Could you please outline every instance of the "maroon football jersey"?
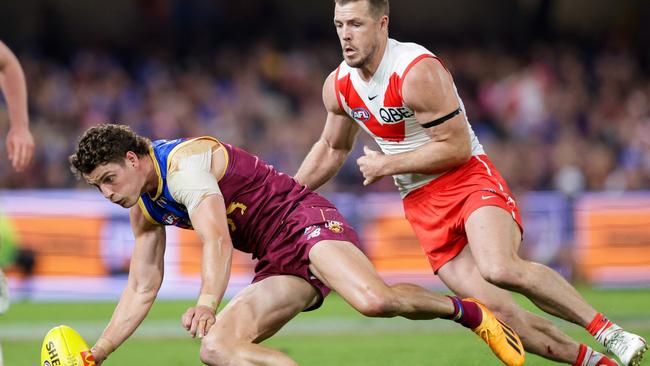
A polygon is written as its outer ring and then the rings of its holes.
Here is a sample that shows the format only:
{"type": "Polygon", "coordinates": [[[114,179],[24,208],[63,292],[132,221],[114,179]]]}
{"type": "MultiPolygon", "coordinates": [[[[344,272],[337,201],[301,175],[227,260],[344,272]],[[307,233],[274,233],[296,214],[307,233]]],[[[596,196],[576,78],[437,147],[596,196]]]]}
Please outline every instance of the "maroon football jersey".
{"type": "Polygon", "coordinates": [[[252,154],[231,145],[223,143],[228,155],[228,164],[225,174],[218,182],[225,201],[230,232],[234,247],[239,250],[253,254],[253,258],[258,258],[264,251],[265,246],[274,239],[275,234],[281,229],[288,214],[299,205],[326,207],[334,207],[329,201],[298,183],[289,175],[276,171],[273,167],[252,154]]]}

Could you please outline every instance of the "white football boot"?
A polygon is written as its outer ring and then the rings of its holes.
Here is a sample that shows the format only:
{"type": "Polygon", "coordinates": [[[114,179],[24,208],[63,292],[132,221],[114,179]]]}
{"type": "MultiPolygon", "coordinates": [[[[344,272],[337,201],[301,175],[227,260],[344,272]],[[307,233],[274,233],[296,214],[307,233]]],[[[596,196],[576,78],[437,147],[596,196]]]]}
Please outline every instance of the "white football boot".
{"type": "Polygon", "coordinates": [[[597,340],[603,344],[607,349],[610,352],[617,356],[625,366],[639,366],[644,354],[648,349],[646,341],[641,337],[635,334],[624,331],[620,327],[613,325],[598,335],[597,340]]]}

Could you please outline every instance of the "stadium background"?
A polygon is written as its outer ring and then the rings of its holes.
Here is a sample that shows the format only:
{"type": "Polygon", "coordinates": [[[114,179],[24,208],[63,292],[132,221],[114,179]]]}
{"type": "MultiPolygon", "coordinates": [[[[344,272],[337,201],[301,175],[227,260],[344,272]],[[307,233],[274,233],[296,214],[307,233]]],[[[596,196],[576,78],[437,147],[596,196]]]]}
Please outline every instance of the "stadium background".
{"type": "MultiPolygon", "coordinates": [[[[106,202],[70,173],[66,161],[83,129],[105,121],[124,123],[152,139],[209,134],[252,151],[284,172],[293,173],[321,131],[325,115],[321,101],[321,83],[342,58],[331,20],[331,1],[120,0],[110,1],[23,0],[3,3],[0,13],[0,38],[17,53],[28,80],[31,125],[37,144],[36,158],[27,173],[15,174],[4,159],[0,160],[0,206],[11,224],[2,226],[5,256],[11,231],[18,247],[35,252],[34,275],[26,277],[15,265],[7,267],[14,301],[12,310],[0,321],[0,340],[38,339],[49,325],[75,318],[51,316],[27,332],[29,336],[16,336],[21,314],[40,304],[56,308],[56,302],[115,301],[123,285],[131,238],[125,211],[106,202]]],[[[502,0],[498,2],[397,0],[392,1],[390,33],[396,40],[420,42],[441,57],[453,75],[476,134],[518,197],[526,219],[525,256],[550,265],[584,288],[636,288],[622,299],[612,298],[619,304],[628,299],[650,299],[650,47],[650,2],[639,0],[608,1],[502,0]]],[[[402,215],[399,198],[389,178],[364,189],[355,161],[364,143],[375,145],[362,134],[344,169],[321,192],[334,200],[360,231],[366,252],[388,281],[411,281],[439,289],[402,215]]],[[[198,243],[191,233],[171,229],[162,298],[187,302],[198,292],[198,243]]],[[[245,285],[250,278],[250,260],[238,254],[229,295],[245,285]]],[[[647,305],[625,315],[648,331],[650,315],[647,305]]],[[[90,340],[108,315],[84,329],[90,340]]],[[[7,113],[2,111],[0,121],[6,132],[7,113]]]]}

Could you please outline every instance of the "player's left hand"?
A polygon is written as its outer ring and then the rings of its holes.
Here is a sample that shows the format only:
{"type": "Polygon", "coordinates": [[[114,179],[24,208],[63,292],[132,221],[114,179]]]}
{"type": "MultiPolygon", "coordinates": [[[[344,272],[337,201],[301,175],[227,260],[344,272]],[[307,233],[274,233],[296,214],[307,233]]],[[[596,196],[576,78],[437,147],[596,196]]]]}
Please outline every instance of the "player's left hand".
{"type": "Polygon", "coordinates": [[[364,146],[364,155],[357,159],[357,163],[362,174],[363,174],[364,180],[363,185],[366,186],[375,182],[379,180],[384,176],[380,173],[383,166],[383,160],[384,154],[373,150],[366,146],[364,146]]]}
{"type": "Polygon", "coordinates": [[[182,323],[184,327],[188,331],[192,338],[198,337],[201,338],[206,335],[215,322],[215,310],[208,306],[198,305],[200,306],[189,307],[182,317],[182,323]]]}
{"type": "Polygon", "coordinates": [[[10,129],[6,138],[6,146],[9,160],[10,160],[14,169],[19,172],[23,171],[28,166],[32,159],[34,151],[34,141],[31,133],[27,127],[23,128],[12,128],[10,129]]]}

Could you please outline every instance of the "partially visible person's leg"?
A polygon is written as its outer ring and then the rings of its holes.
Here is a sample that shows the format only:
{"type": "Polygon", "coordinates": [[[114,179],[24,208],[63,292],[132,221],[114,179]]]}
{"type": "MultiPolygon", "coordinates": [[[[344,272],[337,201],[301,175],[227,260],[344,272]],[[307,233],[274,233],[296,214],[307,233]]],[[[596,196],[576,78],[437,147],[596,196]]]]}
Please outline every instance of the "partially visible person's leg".
{"type": "MultiPolygon", "coordinates": [[[[0,268],[0,315],[4,314],[8,310],[10,303],[8,289],[8,284],[4,273],[0,268]]],[[[3,356],[1,344],[0,345],[0,366],[3,366],[4,362],[3,361],[3,356]]]]}
{"type": "Polygon", "coordinates": [[[521,259],[517,253],[521,240],[521,232],[510,213],[499,207],[493,206],[483,206],[470,213],[465,223],[465,231],[477,269],[483,278],[496,286],[518,292],[524,295],[546,312],[586,328],[602,344],[610,351],[616,354],[625,365],[638,365],[647,347],[645,341],[641,337],[625,331],[602,316],[563,278],[555,271],[544,265],[521,259]]]}
{"type": "Polygon", "coordinates": [[[494,285],[521,293],[530,299],[541,309],[550,314],[584,327],[596,316],[597,312],[570,284],[555,271],[546,266],[521,259],[517,254],[521,241],[521,233],[510,213],[496,206],[483,206],[470,214],[465,224],[465,228],[470,248],[481,276],[494,285]]]}
{"type": "Polygon", "coordinates": [[[293,276],[272,276],[250,285],[231,300],[226,307],[217,314],[216,322],[202,340],[200,355],[202,362],[208,365],[214,366],[285,365],[292,366],[299,365],[288,356],[274,349],[257,344],[273,335],[293,317],[318,301],[320,295],[314,287],[303,279],[293,276]]]}
{"type": "Polygon", "coordinates": [[[527,351],[557,361],[568,363],[573,363],[578,357],[579,344],[564,334],[550,321],[529,312],[520,307],[513,299],[510,293],[489,283],[482,277],[477,268],[468,246],[467,245],[459,255],[439,269],[438,274],[441,279],[453,292],[462,297],[475,297],[481,301],[515,329],[520,336],[527,351]]]}
{"type": "Polygon", "coordinates": [[[448,297],[432,292],[418,286],[404,283],[388,286],[378,275],[367,257],[356,247],[349,242],[337,241],[321,241],[312,248],[310,254],[311,265],[310,270],[329,287],[338,293],[353,307],[364,315],[372,317],[388,317],[401,316],[411,319],[431,319],[451,316],[454,310],[453,304],[448,297]]]}
{"type": "Polygon", "coordinates": [[[348,303],[364,315],[374,317],[388,317],[401,316],[411,319],[433,319],[438,317],[449,318],[457,316],[461,324],[473,330],[485,340],[499,358],[507,365],[521,365],[524,361],[523,347],[516,334],[497,320],[492,313],[482,306],[472,301],[465,301],[457,298],[451,299],[446,296],[432,292],[413,284],[399,284],[388,286],[383,282],[366,256],[352,243],[343,241],[324,240],[314,245],[309,254],[311,264],[310,269],[319,279],[342,296],[348,303]]]}
{"type": "Polygon", "coordinates": [[[0,268],[0,315],[4,314],[8,309],[10,305],[9,292],[8,283],[4,273],[0,268]]]}

